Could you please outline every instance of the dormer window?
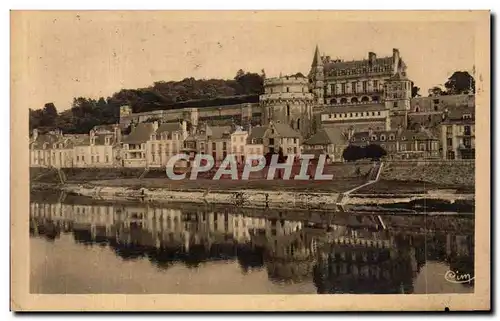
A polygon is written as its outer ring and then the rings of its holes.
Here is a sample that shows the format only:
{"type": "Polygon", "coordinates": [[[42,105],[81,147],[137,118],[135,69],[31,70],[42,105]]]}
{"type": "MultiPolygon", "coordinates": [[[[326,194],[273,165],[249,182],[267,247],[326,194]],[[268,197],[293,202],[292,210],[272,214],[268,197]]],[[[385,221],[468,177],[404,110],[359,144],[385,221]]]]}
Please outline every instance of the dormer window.
{"type": "Polygon", "coordinates": [[[471,119],[471,114],[463,114],[463,117],[461,117],[465,120],[466,119],[471,119]]]}
{"type": "Polygon", "coordinates": [[[63,146],[63,144],[61,142],[59,145],[60,150],[63,146]]]}
{"type": "Polygon", "coordinates": [[[364,142],[365,141],[365,137],[362,137],[361,140],[362,141],[364,142]]]}
{"type": "Polygon", "coordinates": [[[385,141],[386,139],[386,137],[383,133],[380,137],[381,142],[382,141],[385,141]]]}
{"type": "Polygon", "coordinates": [[[389,141],[390,139],[391,141],[395,139],[394,133],[393,135],[392,133],[389,137],[389,141]]]}
{"type": "Polygon", "coordinates": [[[110,137],[105,137],[105,143],[106,145],[110,145],[110,137]]]}
{"type": "Polygon", "coordinates": [[[57,146],[54,142],[53,147],[54,149],[58,148],[55,146],[57,146]]]}
{"type": "Polygon", "coordinates": [[[95,137],[92,137],[91,140],[91,145],[94,145],[95,143],[95,137]]]}
{"type": "Polygon", "coordinates": [[[407,137],[403,136],[402,135],[401,140],[405,141],[407,139],[405,138],[407,137]]]}
{"type": "Polygon", "coordinates": [[[377,136],[376,135],[372,135],[371,138],[372,141],[376,141],[377,140],[377,136]]]}

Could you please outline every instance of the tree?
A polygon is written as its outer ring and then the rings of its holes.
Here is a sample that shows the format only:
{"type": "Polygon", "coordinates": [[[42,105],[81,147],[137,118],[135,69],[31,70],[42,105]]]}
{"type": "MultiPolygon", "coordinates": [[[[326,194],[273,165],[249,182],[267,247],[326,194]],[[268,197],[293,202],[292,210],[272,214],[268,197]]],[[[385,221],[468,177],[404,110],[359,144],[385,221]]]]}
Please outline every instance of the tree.
{"type": "Polygon", "coordinates": [[[359,160],[365,158],[365,152],[364,148],[359,146],[353,145],[348,145],[344,150],[342,156],[344,160],[349,161],[354,161],[359,160]]]}
{"type": "Polygon", "coordinates": [[[444,86],[447,90],[447,93],[451,95],[464,94],[470,94],[475,93],[475,81],[473,77],[466,71],[455,71],[448,79],[444,86]]]}
{"type": "Polygon", "coordinates": [[[415,86],[413,82],[411,82],[411,96],[412,98],[416,97],[420,97],[421,95],[419,94],[420,88],[420,87],[415,86]]]}
{"type": "Polygon", "coordinates": [[[366,158],[369,158],[373,160],[377,160],[387,155],[387,154],[386,150],[379,145],[377,144],[369,144],[369,145],[365,147],[365,154],[366,158]]]}
{"type": "Polygon", "coordinates": [[[435,97],[444,95],[445,93],[442,88],[438,87],[440,86],[435,86],[431,88],[430,88],[428,92],[430,98],[431,97],[435,97]]]}

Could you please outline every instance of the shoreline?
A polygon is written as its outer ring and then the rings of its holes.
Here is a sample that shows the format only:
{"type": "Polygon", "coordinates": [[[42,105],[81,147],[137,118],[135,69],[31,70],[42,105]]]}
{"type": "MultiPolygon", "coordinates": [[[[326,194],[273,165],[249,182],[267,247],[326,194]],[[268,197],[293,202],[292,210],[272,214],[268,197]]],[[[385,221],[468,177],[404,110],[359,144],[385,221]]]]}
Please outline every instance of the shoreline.
{"type": "Polygon", "coordinates": [[[114,201],[124,200],[131,201],[137,200],[149,202],[186,203],[230,205],[244,208],[299,209],[338,212],[364,212],[372,214],[387,212],[402,214],[414,214],[423,211],[429,214],[459,214],[469,212],[473,215],[475,198],[473,193],[457,193],[453,190],[444,189],[440,190],[429,190],[424,193],[376,193],[364,194],[354,193],[350,195],[339,192],[311,192],[307,190],[282,191],[258,189],[242,189],[237,191],[227,190],[214,190],[195,188],[179,188],[171,189],[164,187],[156,187],[152,188],[131,186],[117,186],[107,185],[103,182],[95,183],[94,182],[82,183],[51,184],[43,183],[31,183],[31,191],[52,190],[101,200],[114,201]]]}

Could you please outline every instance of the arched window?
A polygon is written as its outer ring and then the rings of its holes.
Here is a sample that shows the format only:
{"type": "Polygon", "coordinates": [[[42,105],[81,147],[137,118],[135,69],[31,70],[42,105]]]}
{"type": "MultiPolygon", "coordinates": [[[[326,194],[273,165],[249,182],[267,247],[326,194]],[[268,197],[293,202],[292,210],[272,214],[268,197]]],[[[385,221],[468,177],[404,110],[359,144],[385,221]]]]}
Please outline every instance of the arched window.
{"type": "Polygon", "coordinates": [[[334,98],[332,99],[331,99],[330,103],[333,104],[337,104],[337,100],[334,98]]]}
{"type": "Polygon", "coordinates": [[[291,105],[287,104],[287,116],[290,116],[290,106],[291,105]]]}
{"type": "Polygon", "coordinates": [[[419,112],[419,108],[417,105],[415,108],[415,112],[419,112]]]}
{"type": "Polygon", "coordinates": [[[369,102],[369,98],[367,96],[363,96],[361,100],[363,102],[369,102]]]}
{"type": "Polygon", "coordinates": [[[351,103],[358,103],[358,99],[355,97],[354,96],[351,100],[351,103]]]}
{"type": "Polygon", "coordinates": [[[343,104],[347,103],[347,99],[345,98],[341,98],[340,103],[343,104]]]}
{"type": "Polygon", "coordinates": [[[300,130],[300,119],[301,118],[297,119],[297,125],[296,129],[299,130],[300,130]]]}

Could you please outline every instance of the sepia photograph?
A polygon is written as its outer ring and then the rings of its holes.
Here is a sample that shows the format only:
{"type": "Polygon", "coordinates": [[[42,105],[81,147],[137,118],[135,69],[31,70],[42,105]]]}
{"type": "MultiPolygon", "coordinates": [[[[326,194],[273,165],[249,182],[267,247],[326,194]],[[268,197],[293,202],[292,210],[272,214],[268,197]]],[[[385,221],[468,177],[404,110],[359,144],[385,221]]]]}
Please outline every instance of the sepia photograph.
{"type": "Polygon", "coordinates": [[[490,310],[490,12],[484,11],[11,11],[11,227],[12,311],[67,310],[196,310],[315,311],[490,310]]]}

